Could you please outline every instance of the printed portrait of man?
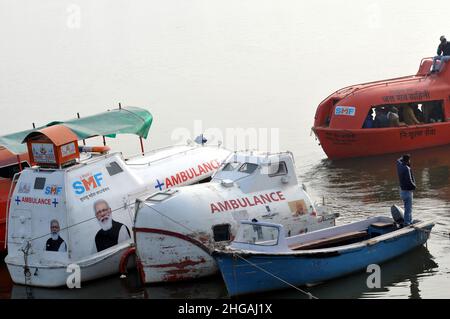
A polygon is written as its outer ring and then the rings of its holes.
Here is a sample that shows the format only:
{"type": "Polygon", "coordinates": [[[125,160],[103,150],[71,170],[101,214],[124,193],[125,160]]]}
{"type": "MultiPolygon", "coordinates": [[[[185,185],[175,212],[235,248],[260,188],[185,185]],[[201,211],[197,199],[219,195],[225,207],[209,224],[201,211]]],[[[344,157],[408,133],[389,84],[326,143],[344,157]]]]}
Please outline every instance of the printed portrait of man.
{"type": "Polygon", "coordinates": [[[293,216],[299,216],[304,215],[307,213],[307,209],[306,204],[304,200],[296,200],[298,201],[293,201],[288,203],[289,206],[291,211],[293,214],[293,216]]]}
{"type": "Polygon", "coordinates": [[[96,218],[101,228],[97,233],[95,237],[95,242],[97,253],[108,248],[116,245],[119,243],[131,238],[130,236],[130,232],[127,226],[123,224],[112,219],[112,211],[108,203],[105,200],[101,199],[95,202],[93,206],[96,218]]]}
{"type": "Polygon", "coordinates": [[[46,245],[46,251],[63,252],[67,252],[67,246],[64,240],[60,237],[59,232],[60,234],[60,226],[58,220],[54,219],[50,221],[50,227],[51,237],[47,240],[46,245]]]}

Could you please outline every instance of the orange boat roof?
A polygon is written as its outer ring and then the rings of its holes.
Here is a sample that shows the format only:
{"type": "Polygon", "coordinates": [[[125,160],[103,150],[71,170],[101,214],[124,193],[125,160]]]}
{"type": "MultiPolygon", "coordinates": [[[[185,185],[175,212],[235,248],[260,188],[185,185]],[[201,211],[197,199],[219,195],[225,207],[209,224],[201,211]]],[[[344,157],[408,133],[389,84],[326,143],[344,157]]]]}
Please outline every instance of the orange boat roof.
{"type": "Polygon", "coordinates": [[[15,154],[11,152],[6,148],[2,146],[0,146],[0,168],[3,167],[18,163],[18,155],[20,159],[22,161],[29,161],[29,159],[27,153],[17,154],[15,154]]]}
{"type": "Polygon", "coordinates": [[[77,141],[78,139],[77,135],[73,131],[66,127],[62,125],[56,125],[48,127],[29,133],[21,143],[25,143],[28,139],[37,137],[43,135],[47,137],[55,146],[60,146],[69,143],[73,141],[77,141]]]}

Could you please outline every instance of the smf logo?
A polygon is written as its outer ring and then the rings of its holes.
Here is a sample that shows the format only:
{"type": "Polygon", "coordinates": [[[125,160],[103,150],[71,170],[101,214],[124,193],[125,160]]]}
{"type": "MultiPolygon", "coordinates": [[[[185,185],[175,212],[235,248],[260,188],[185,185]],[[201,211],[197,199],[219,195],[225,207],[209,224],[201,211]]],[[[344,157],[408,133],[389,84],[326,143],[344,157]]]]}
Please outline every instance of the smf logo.
{"type": "Polygon", "coordinates": [[[62,191],[62,187],[60,186],[54,185],[50,185],[52,186],[46,186],[45,190],[45,194],[48,195],[60,195],[62,191]]]}
{"type": "Polygon", "coordinates": [[[76,288],[81,288],[81,270],[78,264],[69,264],[67,267],[66,272],[71,274],[67,277],[66,283],[67,287],[71,289],[76,288]]]}
{"type": "Polygon", "coordinates": [[[336,106],[335,111],[335,115],[336,115],[355,116],[356,111],[355,107],[347,106],[336,106]]]}
{"type": "Polygon", "coordinates": [[[381,288],[381,269],[379,265],[375,264],[371,264],[367,266],[367,270],[366,271],[367,273],[371,273],[368,277],[366,281],[367,286],[369,289],[380,288],[381,288]]]}
{"type": "Polygon", "coordinates": [[[98,173],[94,174],[89,173],[82,176],[81,177],[79,181],[75,181],[72,185],[72,186],[74,190],[77,195],[80,195],[86,192],[88,192],[101,186],[102,184],[103,178],[103,174],[102,173],[98,173]]]}

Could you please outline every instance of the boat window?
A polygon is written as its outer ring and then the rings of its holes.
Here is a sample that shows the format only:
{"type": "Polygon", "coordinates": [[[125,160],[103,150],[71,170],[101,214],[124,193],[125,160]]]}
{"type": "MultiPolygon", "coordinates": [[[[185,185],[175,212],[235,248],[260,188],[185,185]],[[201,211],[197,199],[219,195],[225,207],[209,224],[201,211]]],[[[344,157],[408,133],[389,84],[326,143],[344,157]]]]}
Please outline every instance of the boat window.
{"type": "Polygon", "coordinates": [[[124,171],[123,170],[117,163],[118,162],[113,161],[106,165],[106,168],[110,176],[112,176],[120,173],[124,171]]]}
{"type": "Polygon", "coordinates": [[[445,122],[444,112],[443,109],[443,101],[429,101],[425,102],[419,103],[422,111],[423,121],[426,123],[428,123],[445,122]]]}
{"type": "Polygon", "coordinates": [[[178,191],[175,190],[169,190],[162,192],[158,192],[153,194],[145,200],[150,201],[157,202],[161,202],[169,198],[178,191]]]}
{"type": "Polygon", "coordinates": [[[34,185],[34,189],[39,190],[43,190],[45,186],[46,180],[46,178],[40,177],[36,177],[34,185]]]}
{"type": "MultiPolygon", "coordinates": [[[[19,164],[15,164],[13,165],[5,166],[0,168],[0,177],[10,179],[12,179],[16,173],[20,172],[20,168],[19,164]]],[[[29,166],[27,162],[22,162],[21,164],[23,169],[29,166]]]]}
{"type": "Polygon", "coordinates": [[[414,102],[381,105],[375,106],[371,108],[363,124],[363,128],[373,128],[394,127],[410,125],[417,125],[430,123],[445,122],[443,103],[442,99],[436,101],[414,102]],[[372,114],[374,110],[376,114],[372,114]]]}
{"type": "Polygon", "coordinates": [[[213,226],[213,233],[214,241],[217,242],[226,241],[230,241],[231,238],[230,233],[230,224],[223,224],[221,225],[217,225],[213,226]]]}
{"type": "Polygon", "coordinates": [[[257,164],[249,163],[245,163],[243,164],[242,164],[238,171],[243,173],[252,174],[258,167],[258,165],[257,164]]]}
{"type": "Polygon", "coordinates": [[[242,164],[238,162],[230,162],[226,164],[222,170],[223,171],[232,171],[234,170],[242,164]]]}
{"type": "Polygon", "coordinates": [[[239,232],[235,242],[249,244],[267,246],[273,246],[278,244],[278,239],[279,231],[278,227],[264,225],[254,224],[241,224],[239,232]]]}
{"type": "Polygon", "coordinates": [[[367,115],[363,124],[363,128],[374,128],[374,124],[375,122],[374,117],[375,115],[374,108],[370,108],[370,109],[367,115]]]}
{"type": "Polygon", "coordinates": [[[269,166],[269,177],[273,177],[278,176],[287,175],[287,172],[288,173],[286,164],[283,160],[283,162],[273,163],[272,162],[269,166]]]}

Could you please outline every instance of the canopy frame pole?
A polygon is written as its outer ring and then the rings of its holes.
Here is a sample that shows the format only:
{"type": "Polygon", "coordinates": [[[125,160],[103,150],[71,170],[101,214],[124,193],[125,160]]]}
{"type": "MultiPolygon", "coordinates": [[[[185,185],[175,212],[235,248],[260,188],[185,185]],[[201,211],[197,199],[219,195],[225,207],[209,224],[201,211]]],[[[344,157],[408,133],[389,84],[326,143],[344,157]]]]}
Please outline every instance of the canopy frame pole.
{"type": "Polygon", "coordinates": [[[106,146],[106,140],[105,136],[102,136],[103,140],[103,145],[106,146]]]}
{"type": "MultiPolygon", "coordinates": [[[[80,114],[81,113],[77,112],[77,118],[80,119],[80,114]]],[[[86,144],[85,139],[82,140],[84,147],[86,144]]]]}
{"type": "Polygon", "coordinates": [[[139,137],[141,149],[142,155],[146,154],[145,153],[143,142],[143,141],[142,137],[139,137]]]}
{"type": "Polygon", "coordinates": [[[23,169],[22,164],[20,159],[20,155],[18,153],[17,155],[17,159],[19,167],[20,172],[22,172],[23,169]]]}

